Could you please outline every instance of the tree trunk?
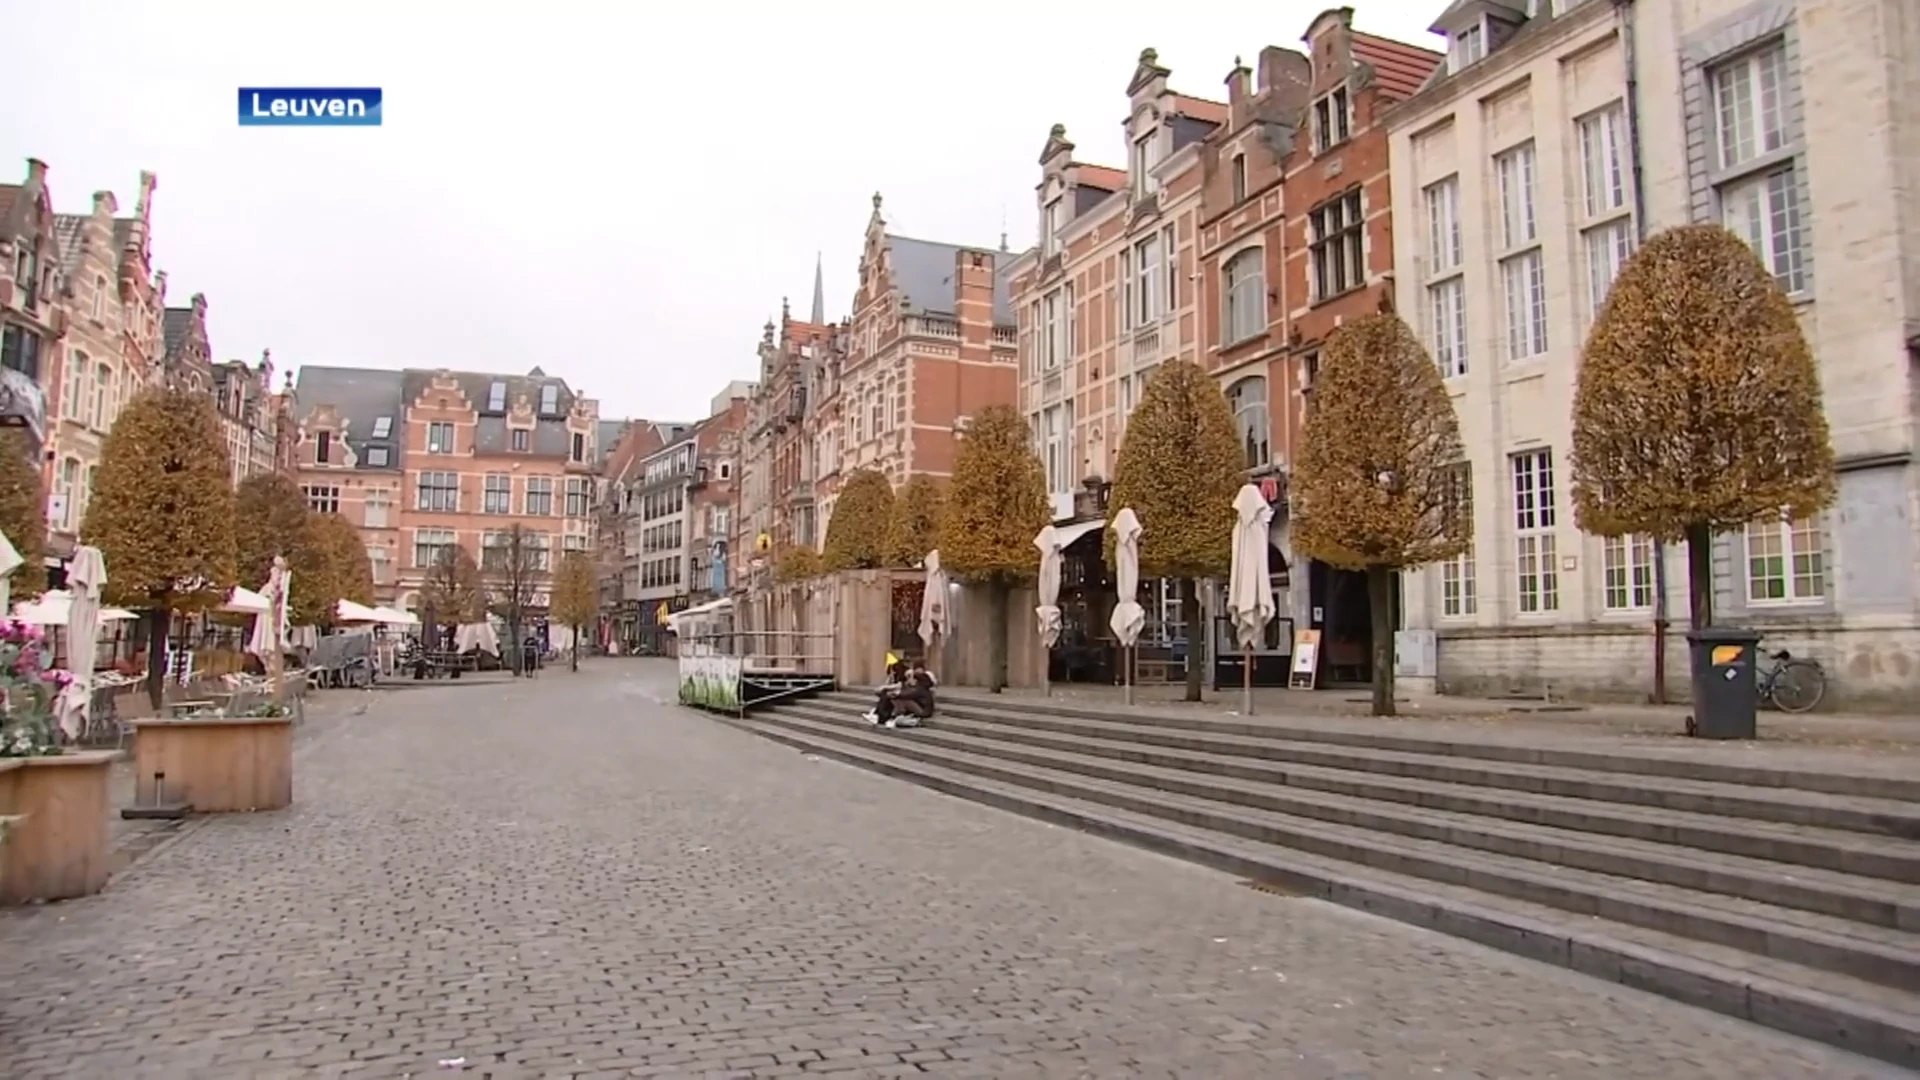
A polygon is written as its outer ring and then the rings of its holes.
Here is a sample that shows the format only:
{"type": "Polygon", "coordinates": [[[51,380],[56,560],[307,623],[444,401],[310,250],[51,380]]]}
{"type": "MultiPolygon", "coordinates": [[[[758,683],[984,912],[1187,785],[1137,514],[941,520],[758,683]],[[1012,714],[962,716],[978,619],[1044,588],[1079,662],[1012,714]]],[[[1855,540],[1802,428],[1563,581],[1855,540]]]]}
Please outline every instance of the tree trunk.
{"type": "Polygon", "coordinates": [[[1001,693],[1006,686],[1008,679],[1008,654],[1010,586],[1004,579],[995,578],[988,584],[989,600],[989,659],[988,688],[991,693],[1001,693]]]}
{"type": "Polygon", "coordinates": [[[1209,636],[1202,620],[1197,583],[1194,579],[1181,579],[1178,584],[1183,623],[1186,629],[1187,644],[1187,657],[1184,700],[1190,702],[1202,702],[1208,654],[1207,647],[1209,636]]]}
{"type": "Polygon", "coordinates": [[[1697,630],[1713,625],[1713,598],[1712,535],[1707,525],[1688,525],[1686,532],[1688,551],[1688,584],[1690,608],[1690,628],[1697,630]]]}
{"type": "Polygon", "coordinates": [[[1391,567],[1369,566],[1366,571],[1371,626],[1372,714],[1378,716],[1395,716],[1394,650],[1392,608],[1394,573],[1391,567]]]}
{"type": "Polygon", "coordinates": [[[520,628],[516,616],[508,619],[509,638],[508,647],[511,657],[509,664],[509,669],[516,677],[524,674],[524,667],[523,658],[524,648],[521,639],[520,628]]]}
{"type": "Polygon", "coordinates": [[[580,637],[581,629],[579,625],[574,625],[570,667],[573,672],[577,672],[579,668],[580,637]]]}
{"type": "Polygon", "coordinates": [[[166,651],[172,611],[164,606],[159,606],[149,612],[147,692],[152,707],[158,716],[161,712],[166,674],[166,651]]]}

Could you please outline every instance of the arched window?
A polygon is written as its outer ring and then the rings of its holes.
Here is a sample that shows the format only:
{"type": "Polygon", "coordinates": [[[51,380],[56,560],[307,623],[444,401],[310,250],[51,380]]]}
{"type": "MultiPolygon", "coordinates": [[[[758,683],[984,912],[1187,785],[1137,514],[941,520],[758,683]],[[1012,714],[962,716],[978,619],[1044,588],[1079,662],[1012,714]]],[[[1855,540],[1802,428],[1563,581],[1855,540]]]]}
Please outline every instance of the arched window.
{"type": "Polygon", "coordinates": [[[1226,397],[1234,412],[1236,426],[1245,455],[1246,469],[1259,469],[1269,465],[1271,457],[1267,380],[1261,376],[1249,376],[1234,383],[1227,390],[1226,397]]]}
{"type": "Polygon", "coordinates": [[[1263,334],[1266,328],[1266,320],[1263,248],[1255,247],[1240,251],[1227,261],[1224,268],[1225,287],[1224,340],[1227,345],[1237,344],[1263,334]]]}

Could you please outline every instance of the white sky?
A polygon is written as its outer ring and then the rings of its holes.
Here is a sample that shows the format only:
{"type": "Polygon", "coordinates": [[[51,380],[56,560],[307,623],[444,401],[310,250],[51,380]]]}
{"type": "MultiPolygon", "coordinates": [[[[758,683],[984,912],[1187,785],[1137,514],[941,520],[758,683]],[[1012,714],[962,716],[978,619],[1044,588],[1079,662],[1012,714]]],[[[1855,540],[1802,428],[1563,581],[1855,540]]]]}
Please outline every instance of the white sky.
{"type": "MultiPolygon", "coordinates": [[[[28,156],[46,159],[58,210],[84,213],[95,189],[112,188],[130,213],[139,169],[156,171],[155,254],[175,306],[204,291],[217,356],[254,360],[265,346],[282,369],[301,363],[523,371],[537,364],[601,401],[603,415],[694,419],[728,379],[755,376],[754,344],[784,294],[806,316],[816,251],[824,253],[828,317],[846,313],[872,193],[882,192],[891,229],[929,240],[996,246],[1004,223],[1017,252],[1034,231],[1037,157],[1052,123],[1065,123],[1081,158],[1121,166],[1125,87],[1142,47],[1155,47],[1179,91],[1221,100],[1232,60],[1273,44],[1295,47],[1322,0],[1213,4],[1198,10],[1138,0],[1099,6],[986,3],[921,8],[872,2],[671,5],[555,0],[528,6],[399,0],[280,4],[210,0],[3,0],[11,103],[0,114],[0,182],[18,183],[28,156]],[[383,87],[385,126],[377,129],[239,128],[235,92],[241,86],[383,87]]],[[[1355,6],[1359,29],[1439,47],[1425,32],[1442,1],[1355,6]]]]}

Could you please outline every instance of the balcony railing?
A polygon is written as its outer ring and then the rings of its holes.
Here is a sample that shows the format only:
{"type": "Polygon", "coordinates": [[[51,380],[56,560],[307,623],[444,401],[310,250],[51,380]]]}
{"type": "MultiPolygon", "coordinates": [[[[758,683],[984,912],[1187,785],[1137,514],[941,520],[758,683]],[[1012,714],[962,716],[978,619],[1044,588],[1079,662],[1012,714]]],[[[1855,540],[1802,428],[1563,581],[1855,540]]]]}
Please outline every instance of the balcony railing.
{"type": "Polygon", "coordinates": [[[1132,362],[1135,367],[1149,366],[1160,360],[1160,333],[1158,327],[1135,329],[1132,339],[1132,362]]]}
{"type": "Polygon", "coordinates": [[[998,345],[1017,346],[1017,328],[997,326],[992,329],[991,340],[993,344],[998,345]]]}
{"type": "Polygon", "coordinates": [[[952,320],[922,317],[909,320],[908,332],[915,335],[955,340],[959,339],[961,335],[958,323],[952,320]]]}

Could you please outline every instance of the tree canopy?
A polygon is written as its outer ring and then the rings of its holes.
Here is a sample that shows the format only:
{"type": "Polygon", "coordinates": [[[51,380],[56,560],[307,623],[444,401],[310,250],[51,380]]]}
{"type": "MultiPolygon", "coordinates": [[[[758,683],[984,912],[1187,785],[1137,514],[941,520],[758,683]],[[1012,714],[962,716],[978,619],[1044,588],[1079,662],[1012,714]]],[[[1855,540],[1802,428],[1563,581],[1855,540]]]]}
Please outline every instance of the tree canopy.
{"type": "Polygon", "coordinates": [[[1459,554],[1471,540],[1471,522],[1462,511],[1466,494],[1458,420],[1438,369],[1407,325],[1393,313],[1377,313],[1348,321],[1329,338],[1323,350],[1296,471],[1290,490],[1295,550],[1309,557],[1345,569],[1414,567],[1459,554]]]}
{"type": "Polygon", "coordinates": [[[18,429],[0,429],[0,529],[23,560],[9,579],[11,593],[16,600],[34,597],[44,590],[46,579],[44,555],[48,526],[46,514],[47,503],[39,465],[26,434],[18,429]]]}
{"type": "Polygon", "coordinates": [[[555,575],[552,592],[552,615],[555,621],[567,626],[578,627],[594,622],[599,612],[598,584],[593,561],[585,551],[574,551],[564,556],[555,575]]]}
{"type": "MultiPolygon", "coordinates": [[[[370,559],[360,530],[338,513],[313,513],[311,523],[320,557],[322,587],[310,594],[315,602],[323,605],[322,621],[330,621],[339,600],[345,599],[365,606],[374,605],[374,586],[370,559]]],[[[299,595],[300,578],[295,574],[295,594],[299,595]]]]}
{"type": "Polygon", "coordinates": [[[825,538],[823,557],[826,570],[833,572],[858,569],[876,569],[886,566],[888,532],[895,512],[895,498],[891,484],[884,474],[870,469],[856,469],[847,476],[834,503],[825,538]]]}
{"type": "Polygon", "coordinates": [[[1573,500],[1578,526],[1598,535],[1646,534],[1667,541],[1726,531],[1772,515],[1807,516],[1831,505],[1835,492],[1834,459],[1816,366],[1792,305],[1751,248],[1723,227],[1704,225],[1673,228],[1654,236],[1622,269],[1587,339],[1573,406],[1573,500]]]}
{"type": "Polygon", "coordinates": [[[825,572],[824,563],[819,553],[807,544],[783,548],[776,556],[774,562],[774,578],[777,583],[790,584],[813,579],[825,572]]]}
{"type": "Polygon", "coordinates": [[[324,595],[328,591],[326,553],[321,550],[305,496],[291,478],[278,472],[250,476],[236,489],[234,527],[238,584],[258,591],[267,581],[275,555],[284,556],[294,581],[288,607],[291,625],[307,625],[330,621],[336,596],[324,595]]]}
{"type": "MultiPolygon", "coordinates": [[[[1130,506],[1141,520],[1140,563],[1143,576],[1192,580],[1224,575],[1230,567],[1235,494],[1245,481],[1246,455],[1237,434],[1233,414],[1216,381],[1190,362],[1166,362],[1156,369],[1127,425],[1118,456],[1109,504],[1115,511],[1130,506]]],[[[1105,541],[1111,558],[1113,538],[1110,532],[1105,541]]]]}
{"type": "Polygon", "coordinates": [[[962,436],[946,501],[946,518],[938,544],[944,568],[966,580],[1017,583],[1030,579],[1038,572],[1039,554],[1033,539],[1050,521],[1044,468],[1031,448],[1029,426],[1013,408],[997,405],[981,410],[962,436]]]}
{"type": "Polygon", "coordinates": [[[929,552],[941,544],[941,528],[946,508],[946,491],[940,481],[924,475],[910,477],[900,492],[890,523],[887,558],[888,565],[905,568],[917,567],[929,552]]]}
{"type": "Polygon", "coordinates": [[[444,627],[479,621],[484,609],[484,586],[479,567],[465,546],[455,543],[440,548],[432,566],[428,569],[421,591],[422,609],[431,609],[435,621],[444,627]]]}
{"type": "Polygon", "coordinates": [[[158,388],[141,392],[123,410],[106,438],[82,532],[83,540],[100,548],[108,566],[107,601],[114,604],[169,610],[199,610],[222,603],[236,582],[234,508],[230,461],[210,397],[182,389],[158,388]]]}

